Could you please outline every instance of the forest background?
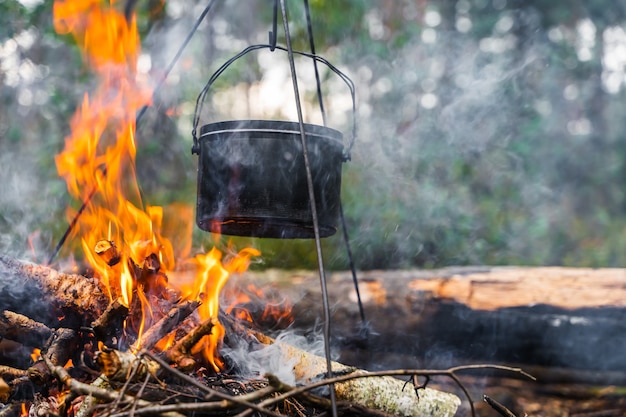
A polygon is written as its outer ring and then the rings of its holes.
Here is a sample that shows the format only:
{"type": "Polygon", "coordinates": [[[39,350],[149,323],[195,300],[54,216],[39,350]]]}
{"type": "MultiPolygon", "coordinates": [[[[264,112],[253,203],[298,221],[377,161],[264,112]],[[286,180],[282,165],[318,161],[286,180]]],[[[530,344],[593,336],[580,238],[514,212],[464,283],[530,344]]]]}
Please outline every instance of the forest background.
{"type": "MultiPolygon", "coordinates": [[[[359,269],[433,267],[452,265],[561,265],[585,267],[626,267],[626,3],[609,0],[516,0],[484,0],[344,1],[310,0],[317,52],[350,76],[356,84],[358,135],[351,159],[343,168],[342,200],[356,264],[359,269]]],[[[39,0],[0,0],[0,252],[44,262],[67,228],[66,206],[74,205],[56,171],[54,156],[62,150],[73,111],[94,84],[71,37],[55,34],[52,23],[52,2],[39,0]]],[[[218,0],[141,122],[137,133],[137,177],[145,202],[152,205],[195,204],[197,156],[191,155],[191,125],[196,97],[215,68],[249,44],[266,43],[272,20],[272,0],[218,0]]],[[[268,51],[246,57],[221,77],[204,116],[208,121],[259,117],[297,120],[286,56],[268,51]]],[[[158,79],[207,2],[142,0],[134,4],[142,39],[141,71],[158,79]]],[[[256,246],[263,254],[255,268],[315,268],[316,256],[313,241],[235,238],[235,246],[256,246]]],[[[347,89],[326,70],[322,82],[330,126],[350,134],[351,109],[347,89]]],[[[308,122],[321,123],[310,62],[299,71],[308,122]]],[[[291,0],[287,1],[295,48],[308,50],[303,1],[291,0]]],[[[323,241],[326,266],[335,270],[348,268],[344,243],[340,233],[323,241]]],[[[192,247],[196,250],[213,246],[216,238],[195,228],[192,247]]],[[[76,253],[77,242],[68,242],[60,256],[76,253]]],[[[279,24],[279,44],[284,44],[283,30],[279,24]]]]}

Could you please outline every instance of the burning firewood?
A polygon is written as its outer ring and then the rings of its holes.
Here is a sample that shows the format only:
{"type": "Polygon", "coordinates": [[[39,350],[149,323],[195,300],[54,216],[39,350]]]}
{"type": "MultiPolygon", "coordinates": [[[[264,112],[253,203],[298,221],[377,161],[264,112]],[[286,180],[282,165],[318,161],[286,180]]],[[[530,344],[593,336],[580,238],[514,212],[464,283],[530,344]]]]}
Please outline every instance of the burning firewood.
{"type": "Polygon", "coordinates": [[[210,318],[194,328],[194,329],[178,341],[173,347],[166,351],[165,356],[170,363],[176,363],[181,370],[190,370],[196,365],[196,361],[191,356],[191,350],[205,335],[210,334],[215,324],[215,318],[210,318]]]}
{"type": "Polygon", "coordinates": [[[141,348],[150,349],[160,340],[173,330],[176,326],[186,319],[191,313],[193,313],[200,304],[200,302],[188,300],[189,301],[184,301],[174,307],[161,319],[147,330],[145,334],[136,342],[131,347],[131,351],[137,351],[141,348]]]}
{"type": "Polygon", "coordinates": [[[93,322],[91,326],[96,337],[101,341],[108,343],[116,337],[119,331],[123,327],[123,323],[129,313],[129,309],[120,298],[118,298],[112,302],[98,319],[93,322]]]}
{"type": "Polygon", "coordinates": [[[109,240],[101,240],[96,243],[94,248],[94,252],[104,260],[109,266],[113,266],[117,264],[121,259],[121,255],[118,250],[114,242],[109,240]]]}
{"type": "Polygon", "coordinates": [[[134,370],[133,378],[142,379],[148,374],[155,376],[160,367],[157,363],[146,358],[139,359],[136,355],[128,351],[121,351],[104,347],[96,356],[96,361],[102,370],[103,374],[110,380],[124,381],[128,380],[134,370]]]}
{"type": "Polygon", "coordinates": [[[43,321],[57,317],[59,313],[76,316],[80,315],[80,319],[90,323],[104,311],[109,303],[109,299],[102,291],[96,279],[74,274],[66,274],[48,267],[23,262],[4,255],[0,254],[0,310],[9,310],[25,314],[32,319],[43,321]],[[57,314],[51,314],[50,305],[57,314]]]}

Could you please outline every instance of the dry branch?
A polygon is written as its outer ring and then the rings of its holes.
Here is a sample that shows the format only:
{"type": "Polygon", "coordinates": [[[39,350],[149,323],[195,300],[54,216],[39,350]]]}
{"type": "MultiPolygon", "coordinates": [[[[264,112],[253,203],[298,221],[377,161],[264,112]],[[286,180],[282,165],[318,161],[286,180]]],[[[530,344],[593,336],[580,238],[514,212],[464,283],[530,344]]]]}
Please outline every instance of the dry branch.
{"type": "MultiPolygon", "coordinates": [[[[60,366],[54,365],[48,358],[44,357],[44,360],[51,371],[59,380],[62,383],[74,393],[80,395],[88,395],[107,402],[114,402],[120,400],[120,398],[125,402],[131,403],[135,402],[139,405],[145,407],[152,406],[153,404],[147,401],[135,398],[128,395],[121,395],[114,391],[92,385],[86,384],[75,379],[70,376],[67,370],[60,366]]],[[[161,413],[161,417],[184,417],[184,415],[178,412],[172,411],[161,413]]]]}
{"type": "Polygon", "coordinates": [[[14,380],[12,379],[23,377],[27,375],[27,371],[25,370],[14,368],[9,366],[1,365],[0,366],[0,378],[4,380],[14,380]]]}
{"type": "Polygon", "coordinates": [[[29,318],[29,317],[9,311],[4,310],[0,315],[0,338],[12,340],[28,346],[38,347],[42,346],[45,342],[52,334],[52,330],[45,325],[29,318]]]}

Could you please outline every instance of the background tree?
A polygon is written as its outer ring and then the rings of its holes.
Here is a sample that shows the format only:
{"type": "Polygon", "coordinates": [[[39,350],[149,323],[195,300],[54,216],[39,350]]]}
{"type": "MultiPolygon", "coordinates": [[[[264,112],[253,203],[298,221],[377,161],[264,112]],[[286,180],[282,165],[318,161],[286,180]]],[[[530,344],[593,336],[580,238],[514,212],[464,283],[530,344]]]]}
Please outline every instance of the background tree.
{"type": "MultiPolygon", "coordinates": [[[[466,264],[501,264],[597,266],[624,266],[626,153],[625,120],[626,10],[616,2],[481,0],[342,2],[310,1],[317,52],[350,74],[357,87],[359,134],[351,162],[345,165],[342,196],[358,268],[431,267],[466,264]]],[[[52,157],[61,149],[72,111],[92,82],[71,40],[53,33],[50,2],[0,1],[0,175],[3,185],[0,195],[0,251],[22,256],[29,253],[28,240],[35,246],[35,255],[44,260],[66,227],[63,212],[70,202],[63,184],[57,177],[52,157]]],[[[266,42],[271,22],[271,4],[259,1],[245,4],[233,0],[217,2],[139,128],[137,170],[144,197],[152,204],[195,203],[195,157],[191,157],[191,121],[196,95],[216,67],[247,45],[266,42]]],[[[203,121],[259,116],[293,119],[293,104],[288,100],[291,86],[284,56],[261,53],[247,57],[227,71],[216,85],[203,121]],[[288,97],[273,107],[262,91],[288,97]]],[[[144,62],[156,80],[205,5],[186,0],[172,0],[164,4],[148,1],[134,4],[143,37],[144,62]]],[[[261,267],[314,267],[316,258],[312,242],[236,238],[236,245],[253,244],[264,253],[261,267]]],[[[330,73],[323,72],[323,89],[331,126],[346,132],[350,129],[346,92],[330,73]]],[[[296,48],[307,50],[303,2],[292,0],[288,4],[296,48]]],[[[326,260],[331,268],[347,268],[342,238],[338,236],[324,240],[326,260]]],[[[308,121],[319,123],[313,82],[303,68],[302,77],[308,121]]],[[[214,245],[214,236],[195,230],[194,248],[214,245]]]]}

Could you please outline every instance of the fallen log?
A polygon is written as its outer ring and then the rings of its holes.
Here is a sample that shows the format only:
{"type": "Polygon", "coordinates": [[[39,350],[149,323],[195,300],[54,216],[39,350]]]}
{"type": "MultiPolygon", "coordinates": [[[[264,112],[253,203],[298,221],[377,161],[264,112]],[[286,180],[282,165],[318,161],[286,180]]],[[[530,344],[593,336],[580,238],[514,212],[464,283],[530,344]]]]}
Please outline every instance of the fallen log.
{"type": "Polygon", "coordinates": [[[0,339],[8,339],[28,346],[35,347],[42,346],[45,341],[52,335],[52,330],[43,324],[35,321],[24,315],[5,310],[0,313],[0,339]]]}
{"type": "Polygon", "coordinates": [[[66,320],[74,320],[78,326],[90,324],[95,319],[105,310],[109,303],[109,297],[105,295],[96,279],[74,274],[66,274],[47,267],[20,261],[7,256],[0,254],[0,311],[9,310],[27,316],[32,319],[48,325],[54,325],[62,317],[66,320]]]}
{"type": "MultiPolygon", "coordinates": [[[[626,269],[483,267],[466,267],[435,270],[385,271],[368,271],[359,274],[360,290],[370,331],[366,338],[360,330],[359,312],[351,275],[345,272],[330,273],[327,278],[332,315],[331,327],[334,343],[342,346],[341,359],[344,363],[353,364],[373,370],[410,367],[445,368],[461,363],[484,362],[598,370],[625,369],[626,363],[623,347],[626,343],[626,322],[622,319],[626,313],[626,269]]],[[[270,271],[259,273],[250,272],[230,281],[228,285],[246,285],[253,282],[257,287],[273,286],[293,304],[294,328],[305,332],[313,328],[322,316],[321,293],[316,272],[270,271]]]]}

